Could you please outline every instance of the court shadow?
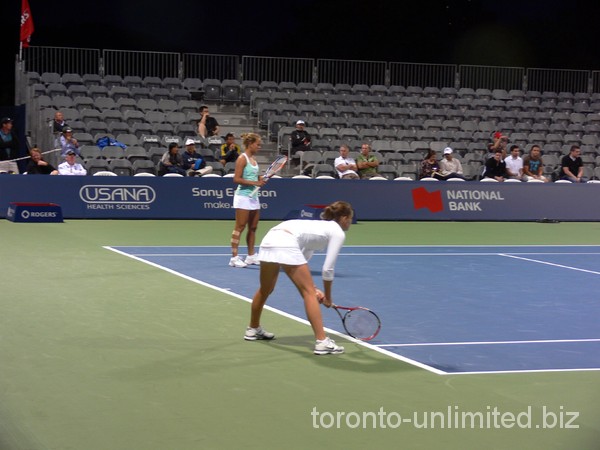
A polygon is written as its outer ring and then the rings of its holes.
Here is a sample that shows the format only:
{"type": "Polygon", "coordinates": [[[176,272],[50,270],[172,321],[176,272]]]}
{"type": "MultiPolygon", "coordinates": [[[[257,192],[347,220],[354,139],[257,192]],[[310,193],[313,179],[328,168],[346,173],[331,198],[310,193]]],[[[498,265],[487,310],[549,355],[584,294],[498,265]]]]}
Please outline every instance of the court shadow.
{"type": "Polygon", "coordinates": [[[344,338],[336,337],[336,343],[345,347],[345,353],[340,355],[313,355],[314,335],[302,335],[300,336],[283,336],[269,342],[269,346],[276,350],[295,354],[319,366],[326,367],[337,370],[356,372],[371,373],[419,371],[424,370],[410,364],[387,357],[359,344],[345,340],[344,338]]]}

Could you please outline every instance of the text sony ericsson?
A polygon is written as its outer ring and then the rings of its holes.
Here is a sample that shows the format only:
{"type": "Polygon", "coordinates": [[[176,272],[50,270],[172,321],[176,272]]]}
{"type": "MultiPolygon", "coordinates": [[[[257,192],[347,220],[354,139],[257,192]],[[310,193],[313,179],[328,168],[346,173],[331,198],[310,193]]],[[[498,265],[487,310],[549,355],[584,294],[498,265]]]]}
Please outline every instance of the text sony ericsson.
{"type": "Polygon", "coordinates": [[[447,190],[446,195],[448,200],[448,209],[451,211],[482,211],[480,203],[482,201],[504,201],[505,199],[499,191],[469,190],[447,190]]]}
{"type": "MultiPolygon", "coordinates": [[[[235,192],[235,188],[217,189],[203,189],[195,187],[192,190],[192,197],[213,197],[218,199],[222,199],[225,197],[233,197],[235,192]]],[[[273,190],[258,190],[258,197],[277,197],[277,192],[273,190]]]]}

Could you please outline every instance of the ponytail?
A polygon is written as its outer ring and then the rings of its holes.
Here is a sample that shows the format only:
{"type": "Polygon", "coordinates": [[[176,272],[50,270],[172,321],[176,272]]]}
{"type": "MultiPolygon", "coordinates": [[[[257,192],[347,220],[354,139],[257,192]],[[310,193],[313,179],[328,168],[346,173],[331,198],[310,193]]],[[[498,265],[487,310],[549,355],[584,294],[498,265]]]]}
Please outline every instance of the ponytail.
{"type": "Polygon", "coordinates": [[[320,215],[321,219],[329,221],[334,221],[339,222],[340,218],[346,216],[353,216],[353,211],[352,207],[349,202],[341,201],[336,201],[326,207],[320,215]]]}

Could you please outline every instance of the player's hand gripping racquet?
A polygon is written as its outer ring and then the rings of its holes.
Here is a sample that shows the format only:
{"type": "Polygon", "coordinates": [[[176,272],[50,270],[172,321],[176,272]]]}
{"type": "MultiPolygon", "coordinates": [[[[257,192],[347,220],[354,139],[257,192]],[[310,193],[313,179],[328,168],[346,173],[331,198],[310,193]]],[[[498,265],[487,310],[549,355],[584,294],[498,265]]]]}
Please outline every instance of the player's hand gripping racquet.
{"type": "Polygon", "coordinates": [[[368,341],[374,339],[381,329],[381,322],[378,316],[372,311],[363,307],[346,307],[333,304],[332,306],[339,316],[342,321],[343,326],[348,335],[359,340],[368,341]]]}
{"type": "MultiPolygon", "coordinates": [[[[264,175],[262,176],[265,181],[275,174],[280,170],[281,170],[286,163],[288,158],[284,155],[279,155],[271,164],[266,170],[264,175]]],[[[251,195],[255,195],[260,188],[260,186],[256,186],[251,195]]]]}

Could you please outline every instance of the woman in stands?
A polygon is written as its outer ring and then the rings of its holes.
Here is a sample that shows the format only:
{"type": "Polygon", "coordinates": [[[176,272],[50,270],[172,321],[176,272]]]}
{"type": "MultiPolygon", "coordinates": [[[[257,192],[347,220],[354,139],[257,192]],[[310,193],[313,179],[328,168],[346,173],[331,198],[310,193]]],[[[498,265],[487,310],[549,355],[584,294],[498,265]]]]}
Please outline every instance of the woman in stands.
{"type": "Polygon", "coordinates": [[[440,180],[446,179],[442,176],[439,165],[436,158],[436,152],[433,150],[429,150],[421,165],[420,179],[432,177],[440,180]]]}
{"type": "Polygon", "coordinates": [[[259,261],[254,250],[255,236],[260,214],[260,203],[257,190],[255,191],[256,186],[262,186],[266,183],[259,174],[259,167],[256,161],[255,156],[260,149],[262,144],[260,136],[254,133],[242,134],[242,139],[245,151],[237,158],[233,180],[238,186],[234,194],[233,206],[236,210],[235,217],[235,227],[232,233],[231,244],[232,256],[228,265],[233,267],[242,268],[252,264],[258,265],[259,261]],[[241,234],[247,225],[248,229],[246,239],[248,250],[248,255],[244,261],[238,254],[238,250],[241,234]]]}
{"type": "Polygon", "coordinates": [[[261,313],[269,296],[274,289],[281,268],[297,288],[303,298],[307,317],[312,326],[316,341],[313,354],[322,355],[343,353],[344,349],[325,335],[319,302],[329,308],[332,304],[331,291],[336,260],[345,239],[345,232],[350,228],[353,212],[351,205],[343,201],[337,201],[326,207],[321,215],[322,220],[288,220],[272,228],[264,238],[260,246],[260,287],[256,292],[252,301],[250,322],[243,339],[250,341],[274,339],[274,334],[263,329],[260,324],[261,313]],[[322,273],[324,292],[316,289],[307,261],[314,252],[327,248],[322,273]]]}

